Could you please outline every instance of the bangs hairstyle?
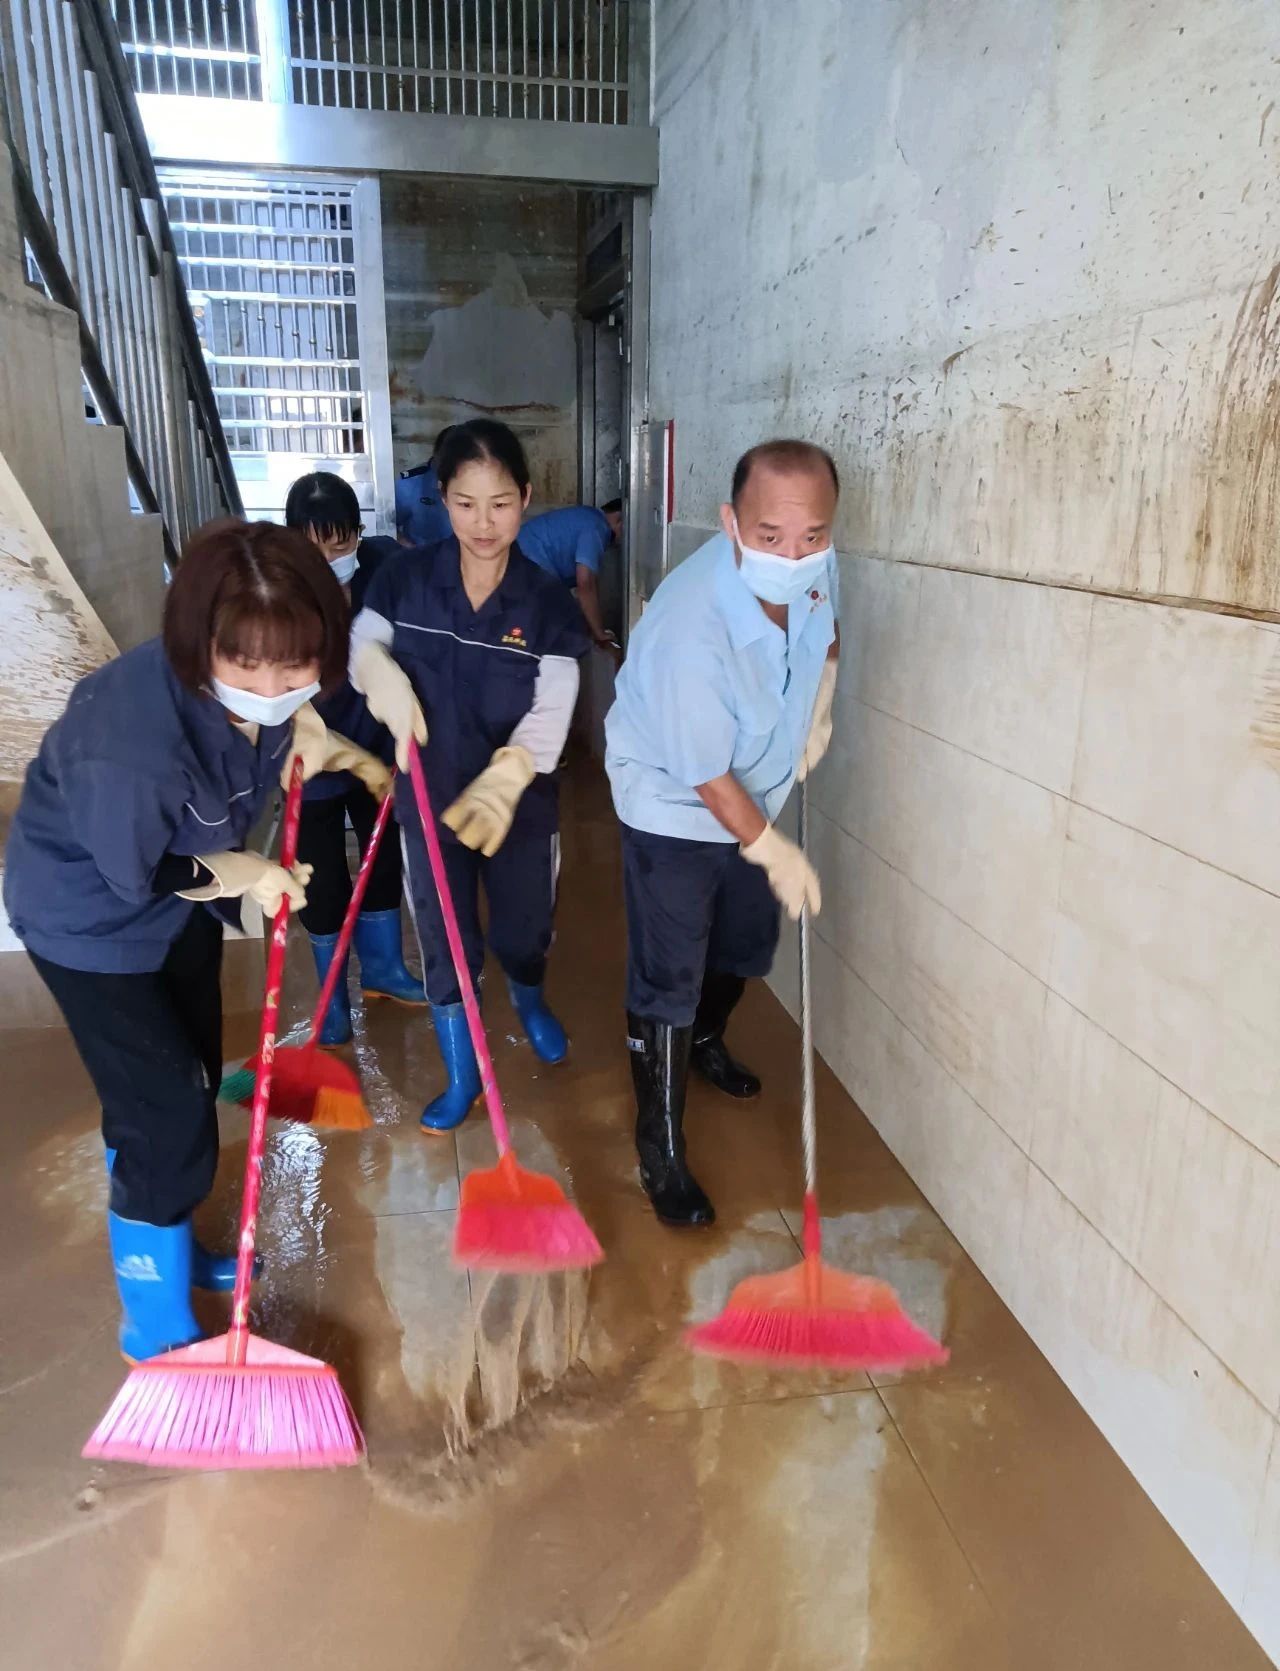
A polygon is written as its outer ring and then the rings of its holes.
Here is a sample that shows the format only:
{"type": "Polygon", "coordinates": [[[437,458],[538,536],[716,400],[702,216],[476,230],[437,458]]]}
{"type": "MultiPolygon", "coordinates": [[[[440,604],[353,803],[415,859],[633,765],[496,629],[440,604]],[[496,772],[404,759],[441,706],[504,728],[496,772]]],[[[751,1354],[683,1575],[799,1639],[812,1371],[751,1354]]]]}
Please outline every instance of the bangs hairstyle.
{"type": "Polygon", "coordinates": [[[492,463],[511,476],[522,496],[529,487],[530,473],[526,455],[519,439],[508,426],[495,420],[480,418],[455,426],[448,430],[440,444],[435,460],[438,480],[443,493],[461,468],[470,463],[492,463]]]}
{"type": "Polygon", "coordinates": [[[354,489],[341,477],[331,472],[316,472],[299,478],[291,486],[285,504],[285,522],[288,527],[305,532],[311,528],[322,541],[339,540],[358,535],[361,529],[361,511],[354,489]]]}
{"type": "Polygon", "coordinates": [[[189,540],[166,596],[163,625],[163,647],[176,676],[187,689],[198,692],[208,687],[212,651],[242,663],[270,662],[292,667],[318,661],[320,682],[325,691],[340,685],[346,673],[351,612],[344,592],[325,557],[302,533],[267,522],[227,520],[207,525],[189,540]]]}
{"type": "Polygon", "coordinates": [[[761,464],[780,473],[828,473],[838,499],[840,484],[836,465],[828,452],[815,444],[804,440],[780,438],[758,444],[742,455],[734,469],[730,502],[736,507],[755,467],[761,464]]]}

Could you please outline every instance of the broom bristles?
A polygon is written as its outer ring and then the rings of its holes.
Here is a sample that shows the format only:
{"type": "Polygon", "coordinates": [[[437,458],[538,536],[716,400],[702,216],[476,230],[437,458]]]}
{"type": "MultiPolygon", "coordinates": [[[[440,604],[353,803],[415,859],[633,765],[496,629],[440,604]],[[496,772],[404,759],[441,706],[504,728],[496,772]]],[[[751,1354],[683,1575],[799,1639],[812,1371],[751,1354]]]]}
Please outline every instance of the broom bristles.
{"type": "Polygon", "coordinates": [[[566,1200],[560,1205],[463,1204],[457,1215],[453,1253],[456,1265],[514,1273],[530,1273],[589,1268],[603,1260],[603,1250],[581,1213],[566,1200]]]}
{"type": "Polygon", "coordinates": [[[802,1264],[778,1275],[748,1278],[738,1285],[721,1315],[686,1332],[687,1343],[700,1352],[747,1362],[773,1363],[791,1367],[821,1367],[885,1371],[945,1364],[950,1353],[905,1315],[892,1288],[873,1279],[846,1276],[816,1262],[811,1266],[802,1264]]]}
{"type": "Polygon", "coordinates": [[[246,1065],[226,1075],[221,1082],[217,1094],[217,1100],[228,1103],[247,1104],[252,1098],[257,1073],[250,1067],[246,1065]]]}
{"type": "MultiPolygon", "coordinates": [[[[275,1052],[268,1113],[271,1117],[343,1130],[368,1129],[374,1123],[364,1103],[357,1075],[346,1063],[314,1045],[281,1046],[275,1052]]],[[[226,1100],[246,1103],[252,1098],[258,1064],[256,1056],[236,1073],[225,1078],[219,1094],[226,1100]],[[224,1096],[229,1087],[242,1093],[224,1096]]]]}
{"type": "Polygon", "coordinates": [[[251,1336],[245,1365],[227,1364],[227,1335],[153,1358],[134,1368],[81,1454],[88,1458],[133,1462],[157,1467],[203,1469],[324,1468],[355,1464],[363,1454],[363,1439],[335,1371],[320,1361],[251,1336]]]}

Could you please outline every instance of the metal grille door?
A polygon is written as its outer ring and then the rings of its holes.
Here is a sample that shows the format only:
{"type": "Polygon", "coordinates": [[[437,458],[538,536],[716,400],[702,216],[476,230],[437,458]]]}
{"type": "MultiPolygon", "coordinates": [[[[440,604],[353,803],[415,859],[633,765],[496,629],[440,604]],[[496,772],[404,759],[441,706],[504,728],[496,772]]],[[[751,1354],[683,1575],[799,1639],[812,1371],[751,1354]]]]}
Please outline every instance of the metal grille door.
{"type": "Polygon", "coordinates": [[[217,405],[246,504],[265,514],[279,513],[289,481],[313,468],[335,468],[354,482],[370,510],[379,471],[373,467],[381,446],[376,400],[369,399],[375,373],[385,376],[385,330],[380,269],[368,260],[367,238],[362,236],[362,186],[376,197],[376,184],[174,172],[162,176],[167,212],[209,365],[217,405]]]}

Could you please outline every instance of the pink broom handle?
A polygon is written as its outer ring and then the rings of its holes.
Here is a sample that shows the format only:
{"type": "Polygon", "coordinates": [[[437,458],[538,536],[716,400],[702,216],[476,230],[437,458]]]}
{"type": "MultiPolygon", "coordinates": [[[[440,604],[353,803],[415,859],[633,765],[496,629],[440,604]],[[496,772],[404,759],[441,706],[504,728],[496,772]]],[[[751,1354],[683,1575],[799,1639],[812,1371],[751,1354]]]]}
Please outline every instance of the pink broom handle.
{"type": "MultiPolygon", "coordinates": [[[[802,1042],[802,1133],[804,1160],[805,1186],[802,1243],[806,1261],[816,1264],[821,1254],[821,1235],[817,1196],[816,1140],[816,1107],[810,973],[810,919],[807,902],[801,910],[799,938],[800,1010],[802,1042]]],[[[798,815],[799,845],[807,858],[808,781],[802,783],[798,815]]]]}
{"type": "Polygon", "coordinates": [[[480,1069],[485,1099],[499,1157],[506,1155],[511,1149],[510,1135],[456,918],[424,775],[419,747],[415,742],[410,749],[409,761],[411,778],[447,937],[473,1046],[480,1069]]]}
{"type": "Polygon", "coordinates": [[[351,944],[355,924],[369,881],[372,869],[392,808],[392,793],[390,788],[379,809],[366,851],[361,861],[349,904],[311,1023],[309,1044],[314,1045],[335,991],[351,944]]]}
{"type": "MultiPolygon", "coordinates": [[[[231,1324],[228,1335],[227,1362],[233,1365],[245,1364],[249,1337],[248,1316],[267,1121],[290,905],[286,894],[275,916],[267,962],[265,990],[248,1145],[231,1324]]],[[[296,860],[303,780],[302,760],[298,757],[295,762],[285,805],[280,861],[283,868],[290,871],[296,860]]]]}

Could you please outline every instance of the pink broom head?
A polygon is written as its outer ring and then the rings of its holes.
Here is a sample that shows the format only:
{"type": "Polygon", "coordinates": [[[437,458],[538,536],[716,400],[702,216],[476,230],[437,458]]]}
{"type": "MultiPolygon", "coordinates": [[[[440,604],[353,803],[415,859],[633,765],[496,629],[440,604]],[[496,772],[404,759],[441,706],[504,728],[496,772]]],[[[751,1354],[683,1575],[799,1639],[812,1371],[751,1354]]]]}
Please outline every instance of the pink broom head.
{"type": "Polygon", "coordinates": [[[462,1182],[453,1251],[456,1265],[514,1273],[547,1272],[594,1266],[604,1258],[603,1249],[583,1217],[552,1178],[519,1168],[508,1151],[494,1168],[471,1172],[462,1182]]]}
{"type": "Polygon", "coordinates": [[[699,1352],[746,1362],[772,1363],[792,1367],[821,1367],[884,1371],[944,1364],[950,1356],[946,1349],[905,1315],[892,1288],[873,1279],[837,1273],[814,1258],[779,1274],[747,1278],[736,1287],[721,1315],[686,1332],[686,1343],[699,1352]]]}
{"type": "Polygon", "coordinates": [[[211,1470],[328,1468],[356,1464],[365,1452],[362,1435],[334,1370],[318,1360],[249,1335],[245,1364],[228,1364],[228,1336],[224,1335],[166,1353],[135,1366],[84,1449],[82,1456],[161,1467],[211,1470]]]}

